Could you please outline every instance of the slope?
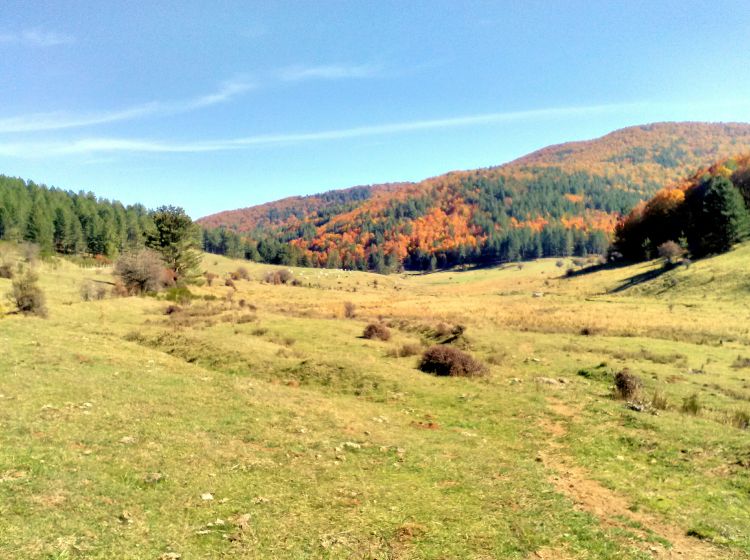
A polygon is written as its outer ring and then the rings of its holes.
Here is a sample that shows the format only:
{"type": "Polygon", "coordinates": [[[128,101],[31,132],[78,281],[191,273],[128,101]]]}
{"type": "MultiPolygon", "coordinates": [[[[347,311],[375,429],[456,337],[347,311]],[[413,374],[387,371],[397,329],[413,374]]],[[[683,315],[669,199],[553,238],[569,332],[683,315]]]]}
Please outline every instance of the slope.
{"type": "Polygon", "coordinates": [[[545,148],[506,165],[485,169],[450,173],[413,184],[380,186],[328,193],[314,197],[289,199],[252,208],[226,212],[198,220],[208,229],[204,242],[207,250],[271,262],[385,271],[403,267],[421,269],[449,266],[466,262],[493,262],[538,257],[602,252],[618,218],[664,185],[685,176],[704,164],[750,148],[750,124],[661,123],[618,130],[599,139],[545,148]],[[337,208],[325,201],[342,197],[344,204],[337,208]],[[226,241],[234,232],[245,238],[226,241]]]}

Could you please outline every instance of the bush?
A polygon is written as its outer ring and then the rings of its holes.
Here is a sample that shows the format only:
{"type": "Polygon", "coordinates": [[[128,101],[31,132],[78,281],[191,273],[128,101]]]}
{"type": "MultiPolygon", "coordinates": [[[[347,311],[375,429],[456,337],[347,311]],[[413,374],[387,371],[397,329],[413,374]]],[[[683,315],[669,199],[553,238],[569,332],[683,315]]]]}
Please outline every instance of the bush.
{"type": "Polygon", "coordinates": [[[87,280],[81,285],[80,292],[82,301],[90,301],[101,300],[105,298],[107,294],[107,288],[102,284],[87,280]]]}
{"type": "Polygon", "coordinates": [[[379,323],[371,323],[366,326],[363,333],[363,337],[367,339],[376,339],[386,341],[390,339],[391,335],[390,331],[387,326],[379,323]]]}
{"type": "Polygon", "coordinates": [[[657,250],[659,257],[663,258],[666,262],[671,263],[675,262],[675,261],[686,254],[686,250],[677,243],[673,241],[667,241],[658,246],[657,250]]]}
{"type": "Polygon", "coordinates": [[[182,309],[179,305],[173,304],[171,304],[165,309],[164,314],[167,315],[172,315],[178,313],[182,311],[182,309]]]}
{"type": "Polygon", "coordinates": [[[468,354],[454,347],[441,345],[429,347],[423,354],[419,365],[419,369],[424,372],[440,376],[459,376],[470,377],[482,375],[486,373],[486,366],[476,360],[468,354]]]}
{"type": "Polygon", "coordinates": [[[699,414],[699,413],[702,408],[699,398],[698,394],[694,393],[688,397],[684,398],[681,408],[682,412],[688,414],[695,415],[699,414]]]}
{"type": "Polygon", "coordinates": [[[615,393],[618,398],[627,400],[631,400],[638,396],[638,394],[642,385],[641,381],[636,375],[632,374],[626,368],[615,375],[615,393]]]}
{"type": "Polygon", "coordinates": [[[234,280],[231,278],[227,278],[225,281],[225,286],[230,287],[235,290],[237,290],[234,280]]]}
{"type": "Polygon", "coordinates": [[[288,270],[284,269],[269,271],[264,278],[266,282],[274,285],[287,284],[292,280],[292,274],[288,270]]]}
{"type": "Polygon", "coordinates": [[[46,302],[44,294],[37,284],[39,278],[33,271],[29,270],[22,276],[13,281],[12,286],[12,290],[9,297],[16,306],[18,311],[26,315],[36,315],[42,317],[46,317],[47,313],[46,302]]]}
{"type": "Polygon", "coordinates": [[[248,271],[245,267],[239,266],[232,274],[233,279],[238,280],[250,280],[250,276],[248,271]]]}
{"type": "Polygon", "coordinates": [[[115,273],[120,279],[128,294],[141,294],[147,292],[158,292],[164,285],[163,279],[164,263],[157,252],[147,249],[123,254],[117,261],[114,269],[115,273]]]}
{"type": "Polygon", "coordinates": [[[165,300],[175,302],[182,305],[186,305],[190,303],[195,296],[192,294],[188,288],[183,286],[184,287],[175,287],[168,289],[165,296],[165,300]]]}
{"type": "Polygon", "coordinates": [[[350,302],[345,302],[344,305],[344,314],[346,318],[352,318],[356,317],[356,306],[354,303],[350,302]]]}
{"type": "Polygon", "coordinates": [[[0,278],[7,279],[13,279],[14,275],[13,268],[11,264],[7,263],[2,263],[0,266],[0,278]]]}
{"type": "Polygon", "coordinates": [[[207,284],[210,288],[212,286],[215,279],[218,278],[218,275],[214,273],[210,272],[205,272],[204,275],[207,284]]]}

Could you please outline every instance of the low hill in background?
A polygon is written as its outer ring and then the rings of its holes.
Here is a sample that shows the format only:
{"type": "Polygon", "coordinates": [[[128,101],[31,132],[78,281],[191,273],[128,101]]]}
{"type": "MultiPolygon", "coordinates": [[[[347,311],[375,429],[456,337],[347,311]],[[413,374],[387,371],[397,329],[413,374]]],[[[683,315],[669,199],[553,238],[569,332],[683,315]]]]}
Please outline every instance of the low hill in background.
{"type": "Polygon", "coordinates": [[[583,255],[605,251],[617,220],[659,189],[694,172],[699,167],[750,149],[750,124],[660,123],[623,129],[594,140],[562,144],[545,148],[502,166],[449,173],[419,182],[359,187],[306,197],[295,197],[254,207],[220,213],[198,220],[205,229],[204,248],[211,252],[282,264],[388,271],[400,268],[428,269],[470,262],[495,262],[547,256],[583,255]]]}

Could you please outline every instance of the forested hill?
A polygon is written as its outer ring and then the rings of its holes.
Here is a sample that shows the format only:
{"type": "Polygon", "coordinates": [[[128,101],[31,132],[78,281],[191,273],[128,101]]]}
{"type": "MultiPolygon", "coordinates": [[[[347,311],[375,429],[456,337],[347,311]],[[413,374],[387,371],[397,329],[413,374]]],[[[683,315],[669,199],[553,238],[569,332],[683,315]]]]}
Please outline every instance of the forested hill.
{"type": "Polygon", "coordinates": [[[209,251],[277,263],[385,271],[399,268],[426,269],[466,262],[494,262],[527,258],[600,252],[605,249],[619,217],[664,186],[683,177],[702,166],[750,148],[750,124],[660,123],[622,129],[595,140],[547,147],[503,166],[469,171],[454,172],[415,183],[353,188],[310,197],[300,197],[210,216],[198,221],[204,226],[204,248],[209,251]]]}
{"type": "Polygon", "coordinates": [[[119,202],[101,199],[89,192],[76,193],[53,188],[16,178],[0,175],[0,240],[27,241],[37,244],[43,252],[98,255],[110,257],[130,248],[143,246],[146,232],[153,229],[152,216],[143,205],[125,206],[119,202]]]}

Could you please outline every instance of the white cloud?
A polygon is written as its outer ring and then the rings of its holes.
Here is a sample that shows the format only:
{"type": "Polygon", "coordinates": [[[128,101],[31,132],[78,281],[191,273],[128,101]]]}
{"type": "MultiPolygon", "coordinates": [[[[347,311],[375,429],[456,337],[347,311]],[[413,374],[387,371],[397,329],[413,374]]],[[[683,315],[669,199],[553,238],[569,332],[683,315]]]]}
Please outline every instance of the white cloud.
{"type": "Polygon", "coordinates": [[[61,112],[41,113],[5,118],[0,118],[0,133],[11,133],[45,131],[84,127],[151,116],[166,115],[187,112],[226,102],[254,88],[251,83],[244,81],[232,81],[223,83],[216,92],[190,99],[167,102],[151,102],[123,109],[106,112],[80,115],[72,115],[61,112]]]}
{"type": "Polygon", "coordinates": [[[354,78],[365,78],[375,76],[378,72],[378,68],[371,65],[322,65],[320,66],[293,66],[282,69],[279,73],[280,80],[291,82],[319,79],[329,79],[327,80],[354,78]]]}
{"type": "Polygon", "coordinates": [[[34,47],[50,47],[75,43],[75,38],[69,35],[37,29],[30,29],[21,32],[7,33],[0,33],[0,43],[10,44],[34,47]]]}
{"type": "Polygon", "coordinates": [[[64,142],[0,144],[0,155],[19,157],[42,157],[84,154],[127,152],[136,153],[192,153],[226,151],[258,146],[307,143],[363,137],[368,137],[440,129],[496,124],[515,121],[581,117],[627,110],[643,106],[640,104],[613,104],[576,107],[568,107],[492,113],[438,119],[409,121],[322,131],[250,136],[217,140],[186,142],[155,141],[142,139],[104,138],[90,138],[64,142]]]}

